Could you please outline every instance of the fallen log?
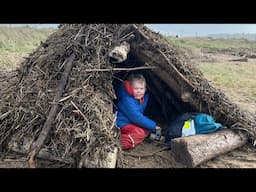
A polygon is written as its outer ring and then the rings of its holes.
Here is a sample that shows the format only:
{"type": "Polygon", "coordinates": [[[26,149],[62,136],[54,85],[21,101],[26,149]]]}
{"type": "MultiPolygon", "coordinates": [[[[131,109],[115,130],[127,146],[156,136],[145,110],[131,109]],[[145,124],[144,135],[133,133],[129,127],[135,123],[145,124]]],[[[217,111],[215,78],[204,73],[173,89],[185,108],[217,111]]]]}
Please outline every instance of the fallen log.
{"type": "Polygon", "coordinates": [[[125,41],[124,41],[118,46],[114,47],[114,49],[109,53],[110,61],[113,63],[120,63],[126,60],[127,58],[127,56],[130,50],[130,44],[125,41]]]}
{"type": "Polygon", "coordinates": [[[246,57],[241,58],[237,59],[229,60],[229,61],[233,62],[231,61],[236,62],[248,62],[248,58],[246,57]]]}
{"type": "Polygon", "coordinates": [[[255,59],[256,57],[256,55],[254,54],[249,54],[251,55],[246,55],[246,59],[247,58],[255,59]]]}
{"type": "Polygon", "coordinates": [[[226,153],[244,145],[247,141],[246,135],[241,132],[237,133],[230,129],[227,129],[219,131],[209,134],[200,134],[192,136],[177,138],[173,139],[171,143],[171,150],[173,154],[176,161],[181,163],[188,167],[195,167],[205,162],[222,154],[226,153]]]}

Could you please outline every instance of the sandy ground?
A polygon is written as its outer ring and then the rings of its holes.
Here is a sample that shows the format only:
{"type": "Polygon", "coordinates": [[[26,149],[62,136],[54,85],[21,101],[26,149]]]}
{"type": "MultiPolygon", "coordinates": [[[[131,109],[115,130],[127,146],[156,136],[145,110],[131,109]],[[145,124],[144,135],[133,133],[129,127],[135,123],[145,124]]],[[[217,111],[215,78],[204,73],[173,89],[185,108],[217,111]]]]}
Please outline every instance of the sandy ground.
{"type": "Polygon", "coordinates": [[[164,146],[162,146],[160,142],[154,141],[150,142],[146,140],[135,148],[128,151],[122,151],[122,156],[120,161],[119,159],[118,166],[116,167],[127,168],[175,168],[182,168],[185,166],[175,161],[171,152],[171,150],[164,146]]]}

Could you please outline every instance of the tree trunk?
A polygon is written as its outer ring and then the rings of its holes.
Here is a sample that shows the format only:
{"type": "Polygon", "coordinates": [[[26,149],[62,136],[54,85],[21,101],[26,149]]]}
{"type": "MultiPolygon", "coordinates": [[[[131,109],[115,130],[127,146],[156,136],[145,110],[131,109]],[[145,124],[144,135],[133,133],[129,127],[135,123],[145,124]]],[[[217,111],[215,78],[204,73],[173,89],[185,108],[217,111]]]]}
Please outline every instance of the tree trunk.
{"type": "Polygon", "coordinates": [[[188,167],[195,167],[202,163],[207,161],[220,155],[226,153],[244,145],[247,141],[247,137],[241,132],[237,133],[229,129],[218,131],[214,133],[208,134],[200,134],[192,136],[177,138],[172,140],[171,145],[171,150],[175,158],[178,162],[182,163],[188,167]]]}
{"type": "Polygon", "coordinates": [[[124,41],[125,42],[123,42],[118,46],[114,47],[114,49],[109,53],[110,61],[113,63],[120,63],[126,60],[127,58],[127,56],[130,50],[130,44],[124,41]]]}

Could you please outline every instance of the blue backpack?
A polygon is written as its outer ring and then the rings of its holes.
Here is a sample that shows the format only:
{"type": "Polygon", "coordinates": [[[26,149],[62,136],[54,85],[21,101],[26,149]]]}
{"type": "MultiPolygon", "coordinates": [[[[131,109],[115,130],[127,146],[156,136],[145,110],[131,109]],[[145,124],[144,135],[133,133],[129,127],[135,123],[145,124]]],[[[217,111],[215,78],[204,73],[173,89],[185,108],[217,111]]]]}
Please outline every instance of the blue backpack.
{"type": "Polygon", "coordinates": [[[196,134],[205,134],[214,132],[220,129],[224,128],[224,126],[220,123],[216,123],[213,118],[213,117],[207,114],[203,114],[203,113],[195,116],[194,120],[195,124],[196,134]]]}
{"type": "Polygon", "coordinates": [[[183,114],[178,116],[175,120],[170,122],[168,125],[168,127],[165,134],[165,143],[170,143],[172,139],[183,136],[182,135],[182,128],[184,124],[184,121],[186,121],[190,119],[193,119],[195,124],[195,128],[196,134],[205,134],[214,132],[223,128],[225,127],[221,124],[214,121],[213,117],[207,114],[201,113],[185,113],[183,114]]]}

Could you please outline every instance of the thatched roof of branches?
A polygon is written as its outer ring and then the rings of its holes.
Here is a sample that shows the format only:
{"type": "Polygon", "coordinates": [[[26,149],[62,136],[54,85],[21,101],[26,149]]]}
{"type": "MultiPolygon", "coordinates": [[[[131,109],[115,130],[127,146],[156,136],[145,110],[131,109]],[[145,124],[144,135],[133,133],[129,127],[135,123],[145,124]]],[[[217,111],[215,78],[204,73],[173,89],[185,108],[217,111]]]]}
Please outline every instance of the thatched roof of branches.
{"type": "Polygon", "coordinates": [[[161,109],[166,117],[170,112],[168,104],[173,105],[179,113],[183,113],[188,105],[190,110],[209,113],[229,128],[244,131],[254,141],[256,137],[256,126],[255,117],[248,112],[242,110],[228,99],[224,94],[212,87],[199,70],[191,64],[184,54],[171,46],[164,37],[151,31],[143,25],[127,24],[92,24],[88,25],[80,24],[60,25],[58,30],[54,33],[33,52],[26,58],[18,72],[17,81],[6,87],[1,96],[0,113],[0,146],[2,156],[12,152],[19,152],[29,158],[30,167],[35,166],[36,157],[52,159],[72,167],[105,167],[104,160],[107,154],[116,148],[120,148],[118,130],[115,124],[115,115],[113,111],[113,100],[116,98],[112,82],[121,65],[117,68],[109,58],[109,54],[114,47],[125,42],[129,44],[132,55],[140,61],[136,67],[149,67],[145,72],[147,77],[150,81],[150,89],[161,105],[161,109]]]}

